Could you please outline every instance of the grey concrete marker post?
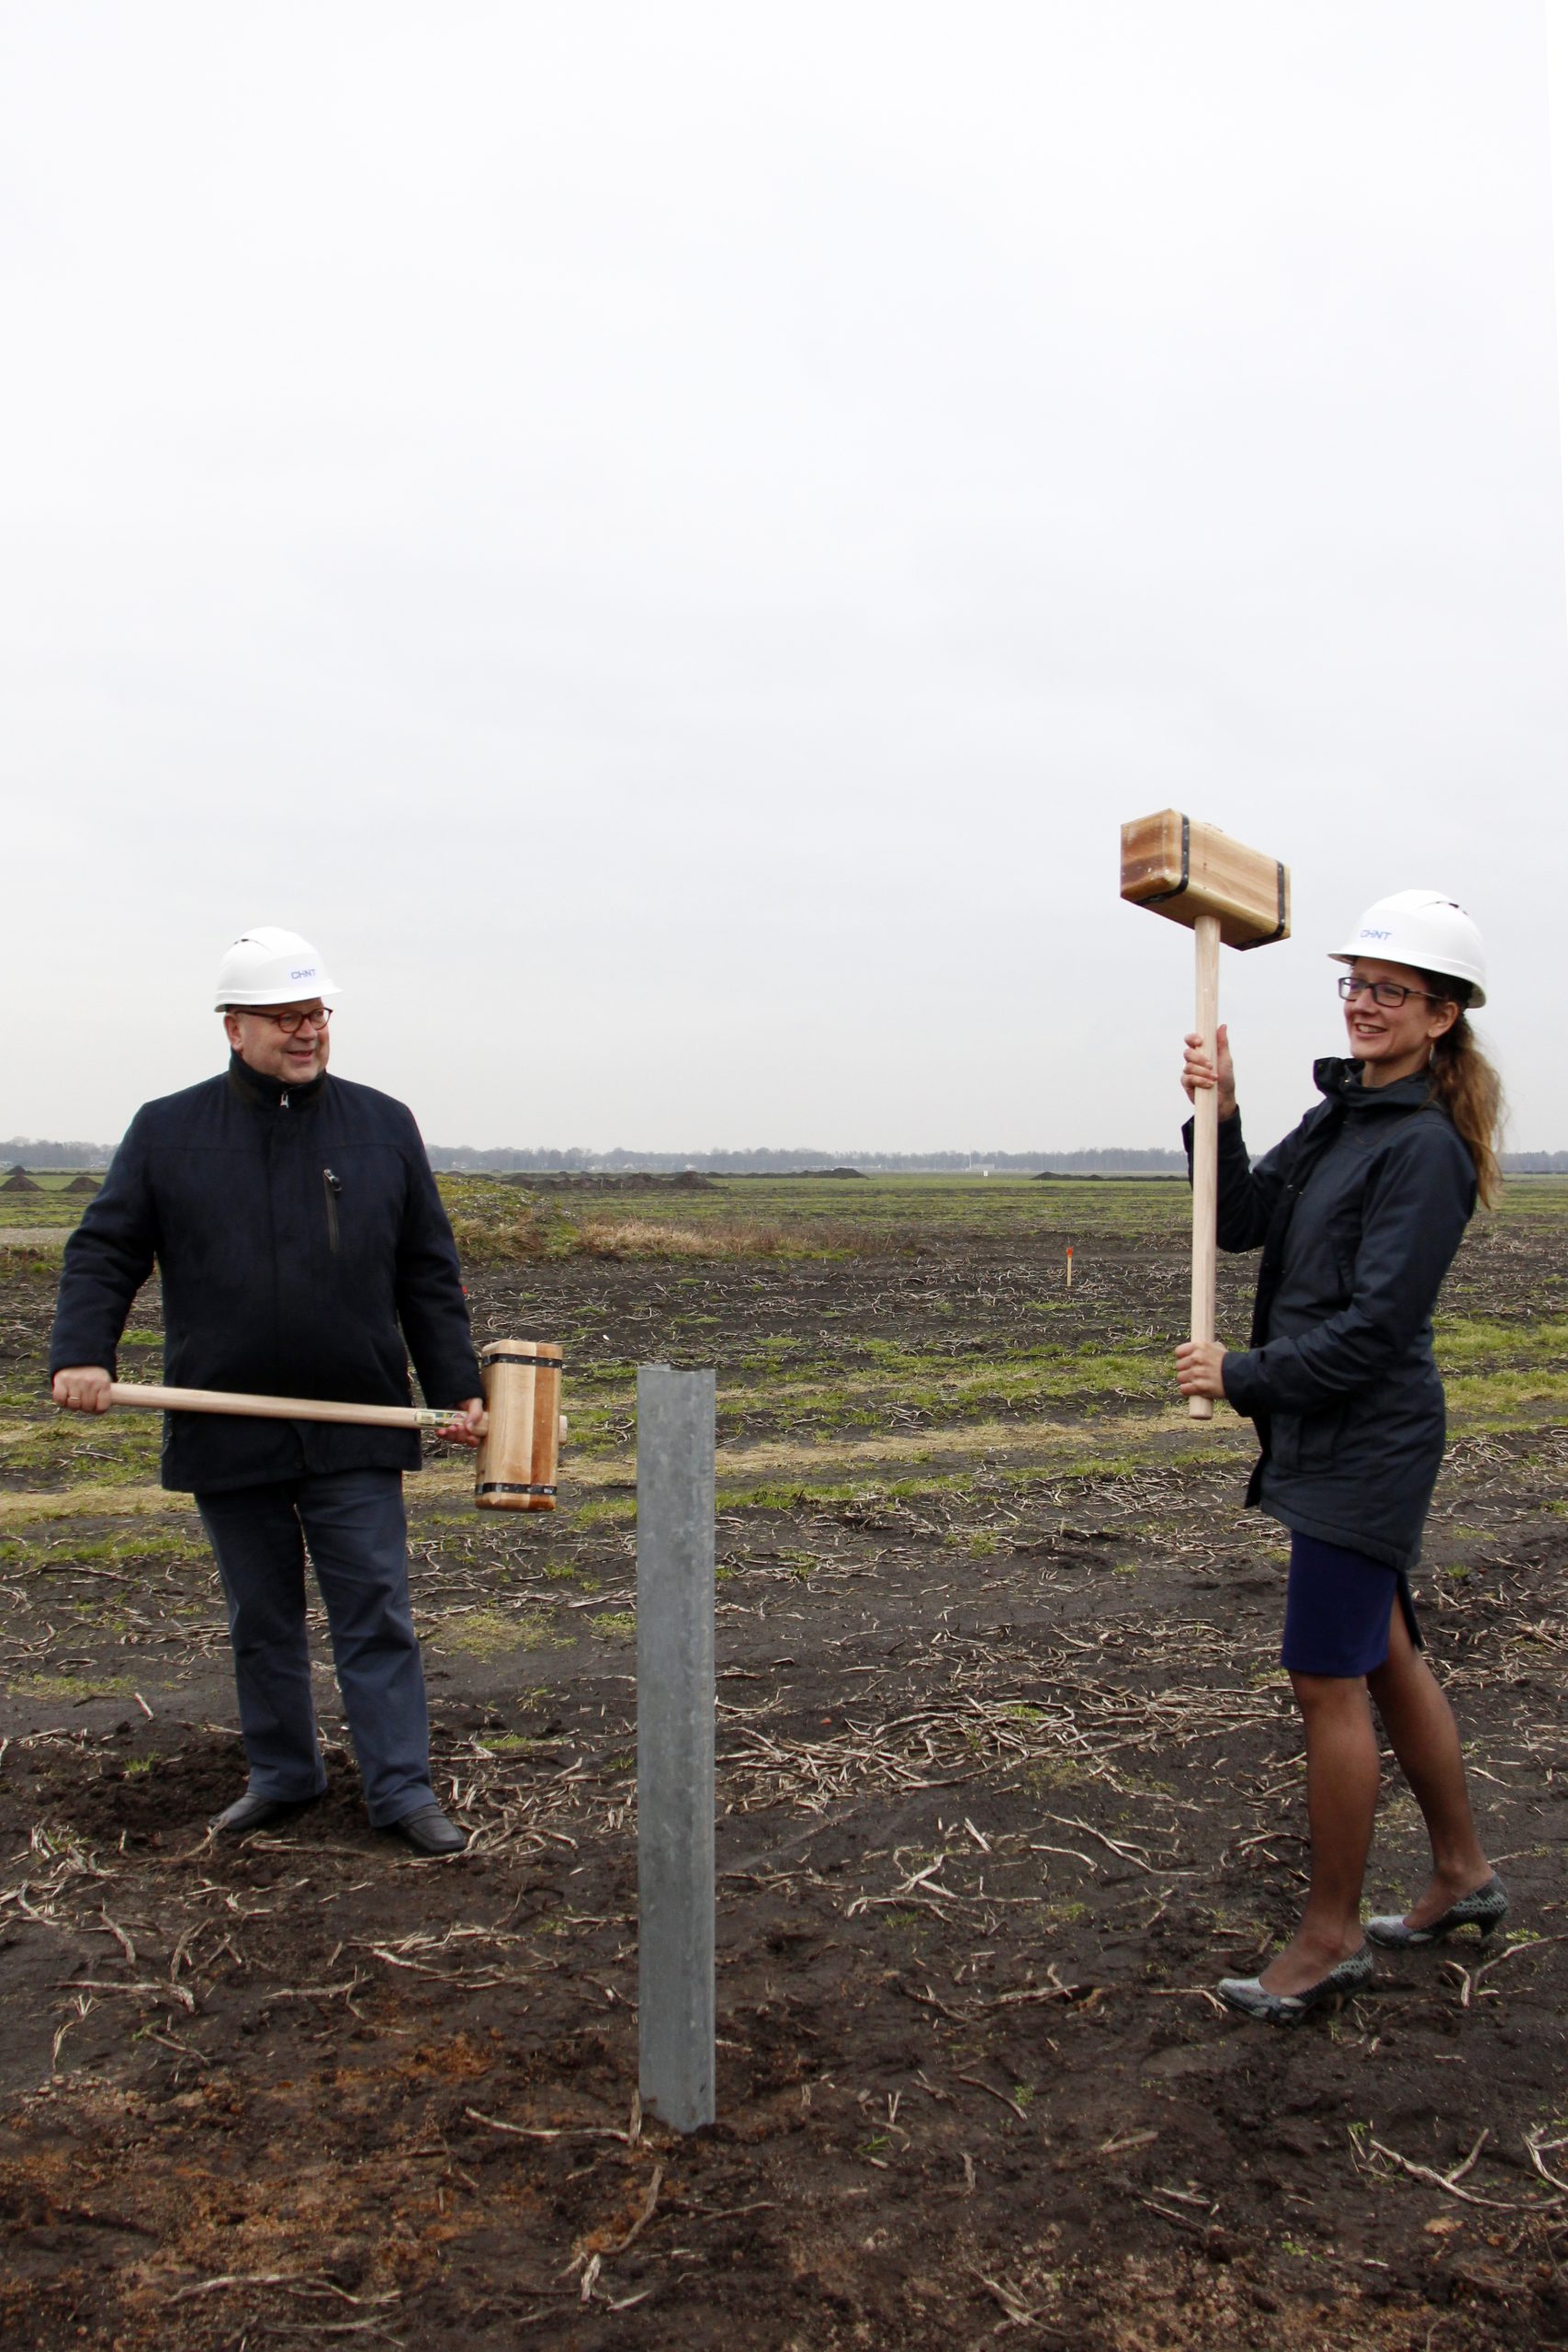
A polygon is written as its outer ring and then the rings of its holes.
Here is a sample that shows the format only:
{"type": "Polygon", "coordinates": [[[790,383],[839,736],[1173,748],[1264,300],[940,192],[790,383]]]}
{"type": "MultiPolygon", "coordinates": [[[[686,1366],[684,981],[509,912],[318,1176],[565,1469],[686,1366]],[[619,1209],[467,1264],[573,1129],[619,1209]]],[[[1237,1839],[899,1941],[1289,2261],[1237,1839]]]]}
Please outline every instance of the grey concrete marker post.
{"type": "Polygon", "coordinates": [[[643,2106],[673,2130],[694,2132],[715,2118],[715,1374],[652,1365],[638,1368],[637,1434],[637,1766],[639,1930],[639,2086],[643,2106]]]}

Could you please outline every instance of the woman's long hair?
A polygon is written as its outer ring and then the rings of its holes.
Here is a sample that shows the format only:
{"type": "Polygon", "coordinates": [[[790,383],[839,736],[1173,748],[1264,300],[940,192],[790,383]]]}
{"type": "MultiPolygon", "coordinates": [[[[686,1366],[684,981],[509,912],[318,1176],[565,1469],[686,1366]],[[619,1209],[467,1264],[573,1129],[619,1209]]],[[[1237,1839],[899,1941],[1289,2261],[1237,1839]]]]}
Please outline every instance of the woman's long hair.
{"type": "Polygon", "coordinates": [[[1459,1005],[1459,1017],[1433,1046],[1430,1066],[1433,1088],[1471,1152],[1476,1171],[1480,1202],[1488,1208],[1497,1205],[1503,1190],[1498,1145],[1503,1115],[1503,1096],[1499,1075],[1481,1049],[1465,1012],[1472,990],[1468,983],[1445,975],[1425,972],[1421,976],[1432,996],[1459,1005]]]}

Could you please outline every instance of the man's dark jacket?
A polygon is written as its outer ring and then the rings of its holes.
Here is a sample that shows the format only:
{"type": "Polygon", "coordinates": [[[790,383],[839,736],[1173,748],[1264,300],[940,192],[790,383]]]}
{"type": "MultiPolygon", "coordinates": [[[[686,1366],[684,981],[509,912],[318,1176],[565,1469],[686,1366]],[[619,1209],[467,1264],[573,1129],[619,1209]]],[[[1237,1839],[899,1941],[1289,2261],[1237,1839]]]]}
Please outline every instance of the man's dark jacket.
{"type": "MultiPolygon", "coordinates": [[[[156,1263],[161,1271],[165,1329],[164,1379],[176,1385],[382,1404],[408,1404],[411,1354],[427,1401],[441,1408],[480,1394],[480,1381],[453,1239],[412,1113],[391,1097],[326,1074],[293,1089],[259,1076],[235,1056],[227,1073],[141,1108],[65,1251],[50,1366],[114,1365],[131,1300],[156,1263]]],[[[419,1466],[419,1441],[414,1431],[178,1413],[166,1417],[161,1482],[174,1490],[219,1491],[312,1473],[419,1466]]]]}
{"type": "Polygon", "coordinates": [[[1414,1566],[1446,1438],[1443,1391],[1433,1356],[1432,1315],[1439,1289],[1476,1203],[1476,1176],[1470,1152],[1422,1072],[1380,1089],[1361,1086],[1359,1064],[1330,1057],[1314,1066],[1324,1099],[1276,1148],[1251,1164],[1237,1114],[1219,1125],[1218,1242],[1229,1251],[1264,1246],[1249,1350],[1226,1352],[1222,1373],[1227,1401],[1256,1423],[1262,1451],[1247,1498],[1289,1527],[1404,1569],[1414,1566]]]}

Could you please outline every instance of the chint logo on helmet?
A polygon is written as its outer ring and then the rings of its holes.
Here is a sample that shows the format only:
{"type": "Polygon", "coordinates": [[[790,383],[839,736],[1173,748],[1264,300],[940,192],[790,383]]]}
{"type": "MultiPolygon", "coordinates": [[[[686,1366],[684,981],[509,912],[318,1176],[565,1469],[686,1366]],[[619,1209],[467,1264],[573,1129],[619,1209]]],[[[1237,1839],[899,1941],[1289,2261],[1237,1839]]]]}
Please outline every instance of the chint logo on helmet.
{"type": "Polygon", "coordinates": [[[312,978],[315,974],[316,967],[313,966],[292,970],[290,974],[290,979],[299,980],[312,978]]]}

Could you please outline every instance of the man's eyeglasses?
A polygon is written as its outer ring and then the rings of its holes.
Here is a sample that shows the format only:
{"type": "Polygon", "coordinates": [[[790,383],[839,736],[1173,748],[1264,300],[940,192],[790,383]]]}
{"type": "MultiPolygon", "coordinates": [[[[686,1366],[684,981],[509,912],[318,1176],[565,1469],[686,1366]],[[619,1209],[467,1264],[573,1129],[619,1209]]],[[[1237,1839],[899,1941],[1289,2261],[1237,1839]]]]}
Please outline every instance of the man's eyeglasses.
{"type": "Polygon", "coordinates": [[[1374,1003],[1386,1009],[1399,1009],[1412,997],[1419,997],[1434,1003],[1447,1001],[1429,992],[1386,981],[1370,981],[1353,975],[1344,975],[1337,981],[1338,992],[1343,1000],[1351,1003],[1364,994],[1370,994],[1374,1003]]]}
{"type": "Polygon", "coordinates": [[[285,1035],[293,1035],[307,1023],[319,1033],[326,1030],[332,1017],[332,1008],[322,1008],[315,1012],[278,1012],[250,1007],[235,1008],[249,1017],[267,1020],[276,1025],[285,1035]]]}

